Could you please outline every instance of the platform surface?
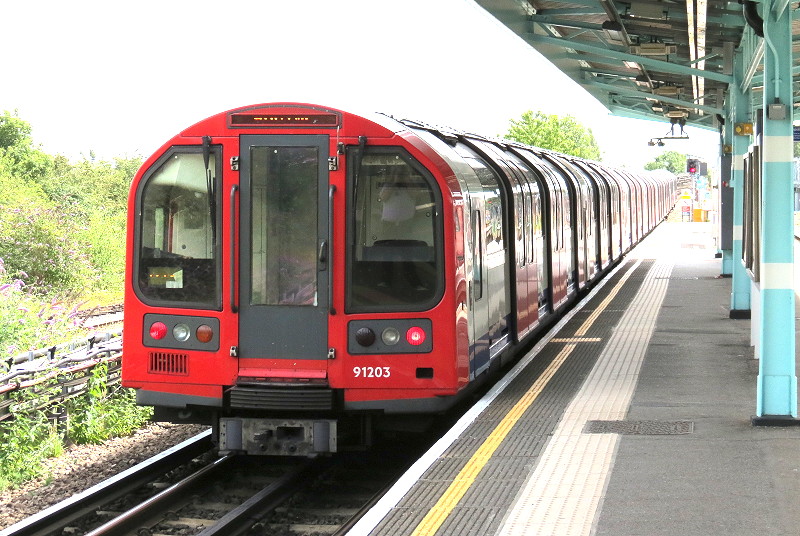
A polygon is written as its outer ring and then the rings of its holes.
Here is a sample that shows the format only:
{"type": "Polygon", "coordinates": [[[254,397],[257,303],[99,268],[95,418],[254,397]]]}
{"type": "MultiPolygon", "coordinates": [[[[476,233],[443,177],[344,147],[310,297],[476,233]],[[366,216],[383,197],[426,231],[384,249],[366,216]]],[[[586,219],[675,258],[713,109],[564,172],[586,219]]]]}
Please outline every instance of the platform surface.
{"type": "Polygon", "coordinates": [[[534,350],[427,454],[350,534],[395,535],[728,535],[800,535],[800,427],[752,427],[758,366],[750,346],[750,320],[729,320],[730,279],[719,277],[721,266],[708,224],[664,223],[625,259],[616,272],[560,329],[547,344],[534,350]]]}

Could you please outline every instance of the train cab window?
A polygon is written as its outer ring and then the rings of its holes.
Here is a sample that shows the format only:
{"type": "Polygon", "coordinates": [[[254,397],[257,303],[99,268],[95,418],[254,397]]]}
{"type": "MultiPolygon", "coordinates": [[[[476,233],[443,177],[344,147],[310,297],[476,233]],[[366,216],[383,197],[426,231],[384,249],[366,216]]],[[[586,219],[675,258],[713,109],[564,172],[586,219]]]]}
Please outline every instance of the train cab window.
{"type": "Polygon", "coordinates": [[[216,234],[219,227],[217,206],[216,177],[220,176],[216,151],[208,155],[208,167],[201,149],[179,148],[170,153],[146,173],[137,197],[138,203],[136,277],[135,285],[141,297],[151,304],[219,308],[221,304],[219,260],[216,234]]]}
{"type": "Polygon", "coordinates": [[[360,312],[384,310],[424,310],[433,306],[442,292],[443,276],[441,249],[441,195],[430,174],[402,150],[368,150],[362,156],[354,149],[349,156],[350,182],[348,243],[348,260],[347,311],[360,312]]]}

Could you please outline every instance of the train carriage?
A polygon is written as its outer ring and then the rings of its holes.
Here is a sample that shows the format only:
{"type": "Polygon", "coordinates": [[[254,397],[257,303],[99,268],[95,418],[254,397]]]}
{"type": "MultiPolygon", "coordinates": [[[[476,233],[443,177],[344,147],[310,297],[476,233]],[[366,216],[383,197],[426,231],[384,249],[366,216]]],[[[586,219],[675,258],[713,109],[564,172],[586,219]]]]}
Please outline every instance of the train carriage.
{"type": "Polygon", "coordinates": [[[206,119],[178,134],[144,163],[131,187],[125,308],[123,384],[136,389],[139,403],[155,406],[157,419],[211,424],[219,450],[264,454],[318,455],[367,441],[372,426],[406,426],[409,417],[444,412],[478,385],[555,317],[567,303],[616,261],[663,217],[674,201],[674,182],[617,173],[602,165],[533,148],[376,114],[363,116],[309,104],[272,103],[231,110],[206,119]]]}

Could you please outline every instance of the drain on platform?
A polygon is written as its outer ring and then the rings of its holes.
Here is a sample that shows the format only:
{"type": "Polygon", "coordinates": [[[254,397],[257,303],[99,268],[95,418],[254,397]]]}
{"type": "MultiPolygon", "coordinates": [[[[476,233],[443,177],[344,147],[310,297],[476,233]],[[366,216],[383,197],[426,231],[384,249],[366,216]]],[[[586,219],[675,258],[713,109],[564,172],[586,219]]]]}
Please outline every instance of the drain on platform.
{"type": "Polygon", "coordinates": [[[612,433],[626,435],[680,435],[693,433],[694,422],[690,421],[606,421],[594,420],[587,422],[583,433],[612,433]]]}

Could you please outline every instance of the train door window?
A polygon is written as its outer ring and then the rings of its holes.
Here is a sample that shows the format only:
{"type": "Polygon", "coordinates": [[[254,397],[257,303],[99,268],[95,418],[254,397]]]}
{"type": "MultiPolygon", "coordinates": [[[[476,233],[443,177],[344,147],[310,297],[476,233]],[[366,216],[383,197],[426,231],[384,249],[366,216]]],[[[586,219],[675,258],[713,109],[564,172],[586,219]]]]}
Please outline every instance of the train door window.
{"type": "Polygon", "coordinates": [[[483,280],[482,276],[483,268],[483,243],[481,229],[481,215],[480,211],[473,211],[472,216],[471,240],[473,256],[472,263],[473,270],[472,287],[472,298],[473,302],[480,300],[483,296],[483,280]]]}
{"type": "Polygon", "coordinates": [[[512,186],[513,198],[512,208],[513,212],[514,236],[516,263],[518,267],[523,267],[526,263],[526,258],[525,222],[526,218],[525,207],[525,199],[520,175],[518,177],[519,170],[513,165],[510,170],[509,178],[512,186]]]}
{"type": "Polygon", "coordinates": [[[509,152],[508,156],[513,162],[515,171],[519,174],[519,187],[521,191],[520,195],[517,199],[518,210],[521,212],[522,221],[517,224],[522,227],[521,239],[523,243],[522,248],[523,265],[534,263],[533,242],[533,229],[532,194],[530,186],[530,182],[534,180],[532,177],[532,172],[513,154],[509,152]]]}
{"type": "Polygon", "coordinates": [[[441,247],[441,194],[429,172],[403,151],[396,149],[367,149],[365,154],[354,148],[349,153],[350,186],[349,195],[348,262],[347,308],[349,312],[385,310],[424,310],[433,306],[442,292],[443,278],[441,247]]]}
{"type": "Polygon", "coordinates": [[[468,146],[459,143],[455,149],[474,171],[478,178],[482,187],[484,202],[484,230],[486,237],[485,253],[490,256],[505,251],[505,241],[503,221],[503,216],[505,209],[501,188],[500,179],[493,169],[468,146]]]}
{"type": "Polygon", "coordinates": [[[523,183],[525,212],[525,233],[525,249],[526,265],[535,262],[534,250],[534,240],[533,227],[534,229],[533,195],[531,191],[530,185],[527,181],[523,183]]]}
{"type": "MultiPolygon", "coordinates": [[[[518,153],[513,153],[517,165],[523,172],[530,194],[531,210],[531,250],[528,262],[537,262],[539,287],[539,306],[543,306],[546,300],[545,294],[546,282],[549,276],[548,269],[548,263],[544,260],[552,258],[546,254],[546,238],[544,234],[545,222],[543,218],[545,213],[544,201],[545,192],[549,191],[551,196],[556,191],[553,178],[538,156],[526,150],[518,153]],[[545,183],[548,187],[544,188],[545,183]]],[[[555,223],[555,215],[551,213],[551,223],[555,223]]],[[[556,202],[551,200],[550,206],[555,208],[556,202]]]]}
{"type": "Polygon", "coordinates": [[[252,230],[251,235],[252,267],[251,271],[252,287],[250,305],[315,305],[317,297],[317,262],[316,239],[299,241],[296,237],[317,237],[317,220],[318,151],[318,147],[283,147],[255,146],[251,148],[252,204],[252,230]]]}
{"type": "Polygon", "coordinates": [[[550,210],[551,214],[549,222],[551,227],[551,234],[552,246],[555,251],[560,249],[560,231],[561,226],[560,221],[560,192],[558,191],[556,183],[551,180],[549,181],[550,203],[550,210]]]}
{"type": "Polygon", "coordinates": [[[537,160],[550,176],[552,204],[554,213],[553,222],[555,233],[554,249],[562,249],[568,246],[568,238],[566,234],[570,227],[570,221],[569,200],[565,179],[560,171],[549,161],[545,157],[541,157],[537,160]]]}
{"type": "Polygon", "coordinates": [[[529,183],[532,194],[532,239],[534,247],[531,256],[531,262],[538,262],[539,272],[539,281],[544,282],[547,276],[547,265],[545,262],[545,256],[544,252],[545,244],[544,231],[542,219],[542,198],[540,189],[538,183],[529,183]]]}
{"type": "Polygon", "coordinates": [[[217,309],[221,307],[221,278],[217,235],[220,225],[217,179],[221,175],[219,167],[219,148],[212,148],[205,158],[201,147],[174,149],[147,171],[137,194],[138,215],[136,225],[137,253],[134,261],[136,277],[135,287],[142,300],[155,305],[193,307],[208,307],[217,309]]]}

